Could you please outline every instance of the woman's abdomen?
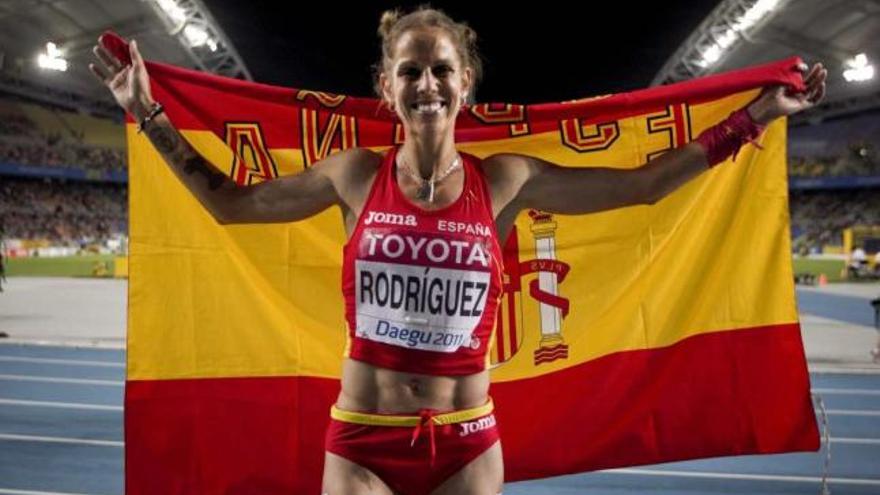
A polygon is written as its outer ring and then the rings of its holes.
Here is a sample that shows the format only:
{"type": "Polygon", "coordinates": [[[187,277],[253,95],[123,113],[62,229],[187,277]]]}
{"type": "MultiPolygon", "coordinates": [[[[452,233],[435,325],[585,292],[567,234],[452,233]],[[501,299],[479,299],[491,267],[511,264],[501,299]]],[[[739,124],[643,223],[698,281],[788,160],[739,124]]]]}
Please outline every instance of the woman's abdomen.
{"type": "Polygon", "coordinates": [[[455,376],[436,376],[401,372],[375,366],[352,359],[344,359],[341,390],[336,406],[344,410],[384,413],[410,413],[426,408],[441,411],[449,411],[480,406],[486,402],[489,388],[489,375],[487,371],[469,375],[455,376]]]}

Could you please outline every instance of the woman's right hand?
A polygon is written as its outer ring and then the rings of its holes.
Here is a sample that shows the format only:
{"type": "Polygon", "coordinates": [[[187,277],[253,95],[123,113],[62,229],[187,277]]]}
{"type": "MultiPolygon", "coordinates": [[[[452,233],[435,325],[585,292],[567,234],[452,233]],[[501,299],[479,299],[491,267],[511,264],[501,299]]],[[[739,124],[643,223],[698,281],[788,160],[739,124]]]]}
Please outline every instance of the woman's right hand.
{"type": "Polygon", "coordinates": [[[100,42],[94,46],[92,51],[98,59],[99,63],[89,63],[89,70],[110,90],[118,104],[137,119],[141,120],[148,115],[154,103],[151,93],[149,79],[144,62],[137,48],[136,41],[132,40],[128,46],[132,63],[125,66],[105,48],[100,42]]]}

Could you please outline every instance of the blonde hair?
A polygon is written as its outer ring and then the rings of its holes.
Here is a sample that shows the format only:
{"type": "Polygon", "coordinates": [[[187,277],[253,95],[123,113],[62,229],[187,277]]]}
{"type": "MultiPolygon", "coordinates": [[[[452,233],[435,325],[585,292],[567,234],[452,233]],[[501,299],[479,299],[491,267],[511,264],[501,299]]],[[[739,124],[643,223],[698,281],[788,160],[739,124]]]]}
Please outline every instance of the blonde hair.
{"type": "Polygon", "coordinates": [[[476,32],[465,23],[456,22],[440,10],[434,9],[427,5],[421,5],[411,12],[403,15],[400,9],[388,10],[382,14],[377,32],[382,41],[382,52],[381,59],[373,66],[374,80],[374,90],[378,96],[382,98],[382,89],[379,84],[379,75],[391,69],[396,44],[402,34],[409,30],[426,27],[434,27],[444,30],[449,36],[455,47],[463,66],[471,68],[473,76],[468,100],[472,99],[477,83],[482,79],[482,61],[476,46],[477,38],[476,32]]]}

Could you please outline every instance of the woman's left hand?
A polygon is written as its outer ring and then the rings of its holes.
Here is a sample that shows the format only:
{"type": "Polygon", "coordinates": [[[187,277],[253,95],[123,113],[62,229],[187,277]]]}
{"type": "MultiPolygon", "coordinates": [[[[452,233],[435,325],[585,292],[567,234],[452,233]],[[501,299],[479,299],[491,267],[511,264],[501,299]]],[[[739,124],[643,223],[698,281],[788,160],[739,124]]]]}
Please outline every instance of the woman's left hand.
{"type": "MultiPolygon", "coordinates": [[[[825,94],[827,71],[820,63],[816,63],[803,80],[807,89],[801,92],[792,92],[785,86],[774,86],[765,88],[757,99],[749,105],[748,112],[754,121],[764,126],[779,117],[790,115],[812,107],[819,103],[825,94]]],[[[801,71],[806,72],[807,64],[800,64],[801,71]]]]}

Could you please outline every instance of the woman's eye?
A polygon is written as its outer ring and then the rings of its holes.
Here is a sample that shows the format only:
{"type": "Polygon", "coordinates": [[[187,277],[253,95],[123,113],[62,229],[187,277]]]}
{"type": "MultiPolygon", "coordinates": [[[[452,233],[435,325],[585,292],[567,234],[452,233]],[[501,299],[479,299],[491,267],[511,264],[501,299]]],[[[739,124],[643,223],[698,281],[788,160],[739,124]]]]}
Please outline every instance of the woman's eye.
{"type": "MultiPolygon", "coordinates": [[[[421,70],[413,67],[414,68],[409,68],[401,69],[399,73],[403,77],[410,79],[417,79],[421,77],[421,70]]],[[[442,66],[438,66],[431,69],[432,72],[435,77],[444,77],[449,75],[453,70],[450,66],[444,65],[442,66]]]]}

